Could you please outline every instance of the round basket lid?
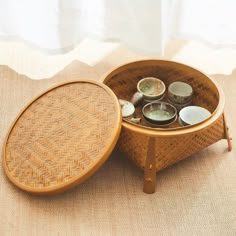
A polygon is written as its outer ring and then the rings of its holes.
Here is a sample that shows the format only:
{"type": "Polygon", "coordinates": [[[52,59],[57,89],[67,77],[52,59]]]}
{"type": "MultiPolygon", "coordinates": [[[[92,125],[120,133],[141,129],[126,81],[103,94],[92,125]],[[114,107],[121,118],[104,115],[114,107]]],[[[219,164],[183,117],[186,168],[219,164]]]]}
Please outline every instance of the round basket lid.
{"type": "Polygon", "coordinates": [[[39,194],[54,193],[63,191],[85,180],[97,170],[106,160],[113,149],[118,139],[121,128],[121,113],[119,103],[113,92],[106,86],[100,83],[93,81],[76,81],[63,84],[55,87],[45,92],[32,101],[20,114],[11,127],[5,141],[3,149],[3,163],[5,171],[10,180],[18,187],[26,191],[39,194]]]}

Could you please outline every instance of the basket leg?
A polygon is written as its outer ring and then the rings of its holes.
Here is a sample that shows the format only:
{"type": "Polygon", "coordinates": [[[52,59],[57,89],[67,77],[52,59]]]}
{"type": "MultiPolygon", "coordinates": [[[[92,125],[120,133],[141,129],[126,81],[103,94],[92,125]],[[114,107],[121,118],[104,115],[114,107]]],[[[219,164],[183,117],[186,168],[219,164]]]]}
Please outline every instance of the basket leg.
{"type": "Polygon", "coordinates": [[[155,192],[156,182],[156,170],[155,151],[155,138],[150,137],[148,144],[147,156],[145,164],[144,175],[144,182],[143,191],[146,193],[150,194],[155,192]]]}
{"type": "Polygon", "coordinates": [[[226,117],[225,119],[225,114],[223,114],[224,127],[225,135],[226,140],[227,138],[228,148],[229,153],[232,149],[232,142],[231,141],[232,139],[229,134],[229,127],[227,126],[226,117]]]}

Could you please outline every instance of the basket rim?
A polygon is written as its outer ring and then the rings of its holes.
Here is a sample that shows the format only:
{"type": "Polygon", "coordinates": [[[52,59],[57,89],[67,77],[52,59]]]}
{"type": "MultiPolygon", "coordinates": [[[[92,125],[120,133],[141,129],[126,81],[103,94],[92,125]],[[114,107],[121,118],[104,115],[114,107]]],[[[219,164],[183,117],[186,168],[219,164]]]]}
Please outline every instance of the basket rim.
{"type": "Polygon", "coordinates": [[[219,95],[219,101],[217,106],[209,118],[197,124],[183,127],[164,129],[166,128],[157,128],[145,127],[141,125],[131,123],[125,120],[122,120],[122,126],[127,129],[136,133],[142,134],[146,136],[163,136],[165,137],[182,135],[194,133],[207,128],[219,118],[222,114],[224,110],[225,98],[223,90],[215,80],[201,71],[191,66],[181,63],[169,60],[151,59],[143,59],[145,60],[140,60],[129,62],[114,68],[104,75],[101,81],[106,84],[107,81],[109,80],[108,77],[129,67],[136,64],[147,64],[159,62],[162,63],[168,63],[173,64],[191,69],[200,73],[213,83],[216,88],[219,95]]]}

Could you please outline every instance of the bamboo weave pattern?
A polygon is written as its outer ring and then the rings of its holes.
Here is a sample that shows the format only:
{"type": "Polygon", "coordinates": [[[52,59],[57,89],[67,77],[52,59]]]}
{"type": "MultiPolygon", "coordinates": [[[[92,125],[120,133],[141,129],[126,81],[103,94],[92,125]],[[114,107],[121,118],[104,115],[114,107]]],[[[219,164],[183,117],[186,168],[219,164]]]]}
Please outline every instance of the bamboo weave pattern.
{"type": "Polygon", "coordinates": [[[119,117],[118,108],[112,96],[103,88],[96,84],[83,82],[66,84],[49,91],[34,101],[20,116],[10,133],[6,143],[5,154],[5,160],[8,174],[12,177],[15,184],[30,187],[32,191],[36,190],[45,191],[42,189],[51,188],[58,189],[70,182],[79,181],[80,177],[87,174],[88,170],[92,166],[99,162],[113,139],[117,131],[117,121],[119,117]]]}

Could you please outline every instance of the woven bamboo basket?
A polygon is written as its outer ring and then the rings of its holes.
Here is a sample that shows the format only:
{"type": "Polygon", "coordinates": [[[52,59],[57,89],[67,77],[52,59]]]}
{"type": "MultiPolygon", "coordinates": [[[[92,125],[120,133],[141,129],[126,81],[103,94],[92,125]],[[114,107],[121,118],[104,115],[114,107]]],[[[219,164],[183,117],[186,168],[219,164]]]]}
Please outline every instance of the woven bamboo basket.
{"type": "MultiPolygon", "coordinates": [[[[144,123],[134,124],[126,120],[122,120],[122,131],[117,145],[118,149],[122,152],[139,167],[144,170],[144,192],[151,193],[155,191],[156,179],[156,172],[161,170],[173,164],[190,156],[196,152],[222,139],[228,139],[228,149],[231,150],[231,144],[223,112],[225,99],[221,88],[210,78],[197,70],[185,65],[175,62],[160,60],[147,60],[143,61],[139,61],[127,64],[114,70],[105,77],[103,81],[107,86],[111,88],[118,98],[130,100],[132,96],[137,90],[136,86],[139,80],[145,77],[156,77],[160,79],[165,83],[166,87],[171,83],[175,81],[181,81],[190,84],[193,88],[194,94],[192,104],[204,107],[212,113],[211,117],[204,121],[196,125],[182,127],[176,122],[168,128],[153,128],[148,126],[144,123]]],[[[137,108],[137,115],[141,117],[141,108],[137,108]]]]}

